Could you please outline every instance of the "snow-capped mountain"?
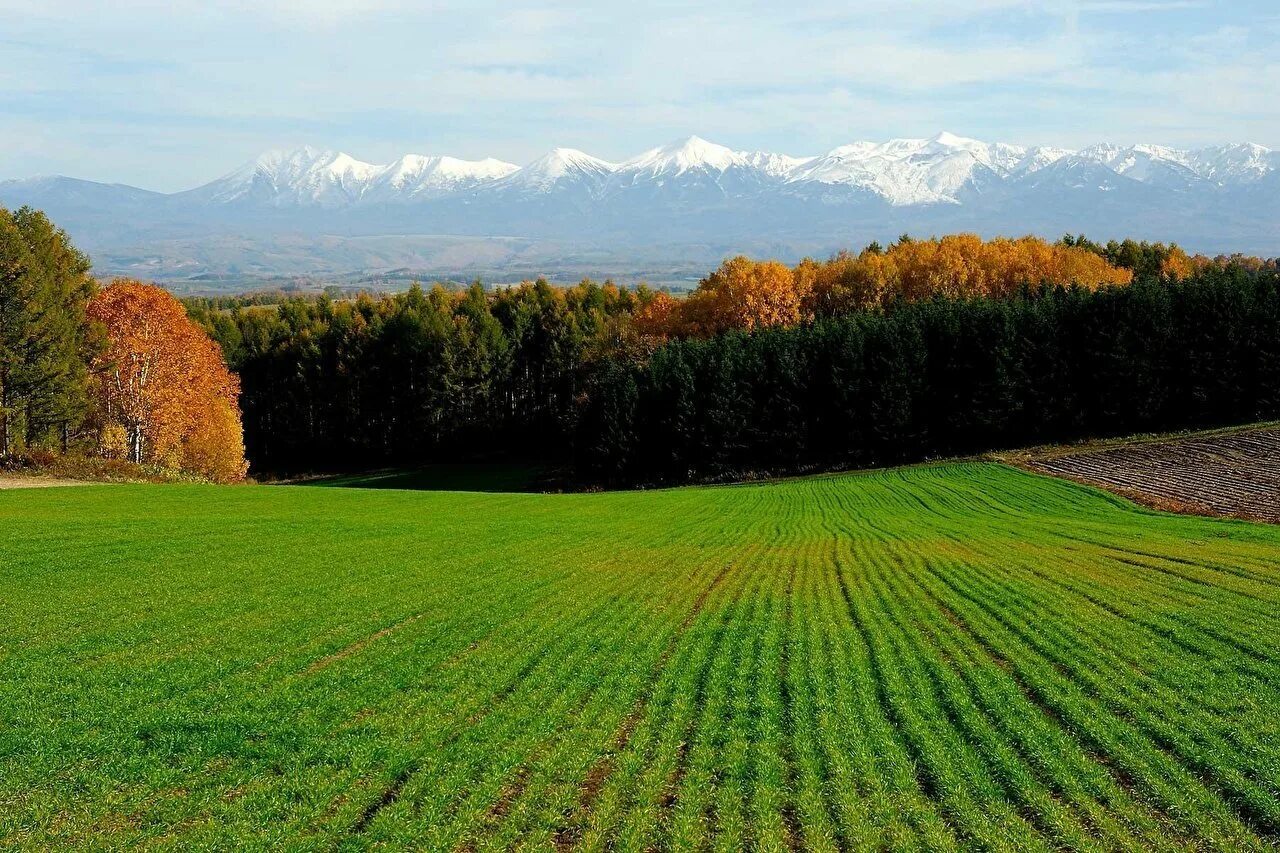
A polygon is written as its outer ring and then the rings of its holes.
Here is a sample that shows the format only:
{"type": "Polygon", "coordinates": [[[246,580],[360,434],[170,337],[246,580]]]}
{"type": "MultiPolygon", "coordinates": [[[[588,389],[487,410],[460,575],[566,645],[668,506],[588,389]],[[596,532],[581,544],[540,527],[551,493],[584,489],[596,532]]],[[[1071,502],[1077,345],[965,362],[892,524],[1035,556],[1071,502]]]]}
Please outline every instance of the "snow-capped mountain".
{"type": "Polygon", "coordinates": [[[894,139],[884,143],[858,142],[839,147],[794,170],[788,178],[792,183],[811,182],[830,184],[845,184],[870,190],[894,205],[956,203],[958,193],[973,181],[986,175],[1007,176],[1026,155],[1023,149],[1001,144],[992,145],[943,133],[929,139],[894,139]]]}
{"type": "MultiPolygon", "coordinates": [[[[425,235],[465,238],[474,254],[479,241],[522,239],[550,242],[568,258],[601,246],[623,246],[646,266],[694,251],[713,256],[736,251],[790,255],[815,254],[907,232],[1086,233],[1101,238],[1128,236],[1179,241],[1196,250],[1280,255],[1280,152],[1244,142],[1189,150],[1151,144],[1099,144],[1076,150],[986,142],[943,132],[931,137],[852,142],[815,156],[739,150],[692,136],[615,161],[570,148],[556,148],[522,167],[493,158],[470,160],[444,155],[405,155],[386,165],[365,162],[345,153],[314,148],[268,152],[229,174],[189,191],[167,194],[61,177],[0,182],[0,204],[40,206],[95,254],[137,265],[158,240],[181,239],[188,248],[211,240],[270,239],[289,234],[289,250],[279,272],[330,255],[334,240],[363,239],[343,249],[341,264],[366,254],[372,267],[399,255],[385,248],[425,235]]],[[[217,267],[213,261],[189,260],[183,270],[217,267]]],[[[255,268],[272,269],[272,261],[255,261],[255,268]]]]}
{"type": "Polygon", "coordinates": [[[556,148],[522,168],[515,171],[493,186],[499,190],[512,190],[523,193],[542,194],[560,191],[581,191],[593,197],[598,195],[607,180],[617,170],[617,165],[585,153],[577,149],[560,147],[556,148]]]}
{"type": "Polygon", "coordinates": [[[728,195],[781,184],[847,186],[869,191],[894,206],[961,204],[966,190],[1021,179],[1071,156],[1141,183],[1183,189],[1202,182],[1215,187],[1253,182],[1280,168],[1280,154],[1256,145],[1240,144],[1193,150],[1146,144],[1127,146],[1100,144],[1080,150],[984,142],[944,132],[927,139],[894,139],[881,143],[862,141],[844,145],[818,156],[795,156],[771,152],[739,151],[692,136],[615,163],[572,148],[556,148],[522,168],[493,158],[472,161],[446,156],[406,155],[388,165],[367,164],[344,153],[309,148],[268,152],[229,175],[190,192],[190,196],[218,204],[250,201],[275,207],[314,206],[325,208],[418,201],[489,190],[528,194],[583,193],[602,200],[627,188],[678,185],[718,186],[728,195]]]}
{"type": "Polygon", "coordinates": [[[188,193],[192,198],[216,204],[255,203],[274,207],[311,206],[339,208],[362,202],[392,202],[431,198],[465,190],[500,179],[519,170],[517,166],[491,158],[478,161],[468,161],[446,156],[405,155],[390,164],[382,165],[363,162],[345,153],[317,149],[308,146],[292,151],[270,150],[238,170],[188,193]]]}
{"type": "Polygon", "coordinates": [[[649,150],[621,164],[617,170],[626,183],[635,183],[647,180],[658,180],[676,177],[691,172],[718,174],[733,168],[749,168],[749,163],[747,155],[736,152],[724,146],[709,142],[697,136],[691,136],[686,139],[649,150]]]}
{"type": "Polygon", "coordinates": [[[427,199],[465,190],[503,178],[520,171],[519,167],[494,158],[472,161],[446,156],[429,156],[409,154],[380,169],[368,184],[361,198],[366,200],[409,201],[427,199]]]}
{"type": "Polygon", "coordinates": [[[1208,180],[1225,184],[1252,183],[1280,169],[1280,153],[1252,143],[1241,143],[1200,149],[1190,153],[1190,163],[1197,173],[1208,180]]]}

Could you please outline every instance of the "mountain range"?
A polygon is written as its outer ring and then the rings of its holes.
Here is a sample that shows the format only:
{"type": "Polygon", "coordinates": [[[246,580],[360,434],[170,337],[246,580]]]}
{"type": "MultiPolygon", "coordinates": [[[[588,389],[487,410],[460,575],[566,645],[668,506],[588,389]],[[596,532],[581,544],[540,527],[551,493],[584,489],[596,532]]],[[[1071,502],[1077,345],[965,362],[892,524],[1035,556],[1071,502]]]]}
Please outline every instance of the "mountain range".
{"type": "Polygon", "coordinates": [[[965,230],[994,235],[1085,233],[1096,239],[1127,236],[1178,241],[1192,251],[1280,255],[1280,153],[1254,144],[1232,144],[1189,150],[1156,145],[1096,145],[1079,150],[992,143],[941,133],[931,138],[849,143],[816,157],[731,149],[693,136],[614,163],[571,148],[556,148],[523,167],[501,161],[407,154],[388,164],[369,164],[344,153],[311,148],[268,152],[230,174],[194,189],[168,194],[59,176],[0,182],[0,204],[43,208],[90,252],[100,273],[214,281],[270,275],[339,275],[367,271],[406,270],[432,277],[501,279],[540,274],[562,277],[588,274],[682,280],[733,252],[793,258],[913,233],[922,235],[965,230]]]}

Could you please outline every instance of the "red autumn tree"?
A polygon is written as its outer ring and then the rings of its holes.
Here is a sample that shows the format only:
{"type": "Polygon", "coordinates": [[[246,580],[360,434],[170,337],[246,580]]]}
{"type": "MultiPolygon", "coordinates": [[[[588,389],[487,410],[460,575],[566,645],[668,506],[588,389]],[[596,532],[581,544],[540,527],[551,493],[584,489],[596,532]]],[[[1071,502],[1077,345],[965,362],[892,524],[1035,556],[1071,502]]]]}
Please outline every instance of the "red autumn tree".
{"type": "Polygon", "coordinates": [[[189,320],[181,304],[165,290],[136,281],[120,279],[98,293],[88,306],[88,316],[104,326],[108,345],[94,363],[104,451],[126,455],[131,461],[193,472],[221,482],[241,480],[246,471],[237,379],[225,366],[219,346],[189,320]]]}

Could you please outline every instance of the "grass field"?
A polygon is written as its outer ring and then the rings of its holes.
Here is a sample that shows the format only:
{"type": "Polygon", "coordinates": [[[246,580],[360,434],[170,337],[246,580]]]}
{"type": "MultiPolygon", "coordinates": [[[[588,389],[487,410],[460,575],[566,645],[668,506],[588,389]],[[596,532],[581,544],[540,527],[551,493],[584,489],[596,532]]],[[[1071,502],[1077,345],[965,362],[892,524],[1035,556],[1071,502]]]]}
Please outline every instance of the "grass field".
{"type": "Polygon", "coordinates": [[[538,466],[498,463],[471,463],[443,463],[408,469],[398,469],[321,477],[311,481],[298,481],[302,485],[329,487],[392,489],[427,491],[521,492],[545,491],[541,487],[548,478],[548,469],[538,466]]]}
{"type": "Polygon", "coordinates": [[[286,487],[112,486],[0,492],[0,846],[336,847],[710,849],[1269,849],[1280,837],[1280,527],[1152,513],[1090,488],[976,462],[737,487],[587,495],[523,495],[286,487]]]}

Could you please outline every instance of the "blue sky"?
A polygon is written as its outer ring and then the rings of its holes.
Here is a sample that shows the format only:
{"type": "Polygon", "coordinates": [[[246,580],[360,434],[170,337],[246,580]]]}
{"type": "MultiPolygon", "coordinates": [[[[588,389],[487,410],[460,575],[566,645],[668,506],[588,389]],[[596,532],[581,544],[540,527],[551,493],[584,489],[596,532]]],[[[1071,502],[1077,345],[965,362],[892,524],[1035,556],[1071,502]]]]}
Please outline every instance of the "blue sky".
{"type": "Polygon", "coordinates": [[[1280,148],[1280,4],[1274,0],[866,0],[862,2],[490,2],[486,0],[205,0],[0,0],[0,178],[60,173],[169,191],[194,186],[229,171],[267,148],[314,144],[380,163],[406,152],[529,161],[554,145],[574,146],[614,160],[691,133],[737,148],[813,154],[859,139],[931,135],[941,129],[989,140],[1077,147],[1099,140],[1194,145],[1246,140],[1280,148]]]}

